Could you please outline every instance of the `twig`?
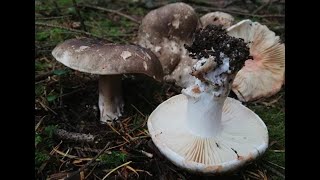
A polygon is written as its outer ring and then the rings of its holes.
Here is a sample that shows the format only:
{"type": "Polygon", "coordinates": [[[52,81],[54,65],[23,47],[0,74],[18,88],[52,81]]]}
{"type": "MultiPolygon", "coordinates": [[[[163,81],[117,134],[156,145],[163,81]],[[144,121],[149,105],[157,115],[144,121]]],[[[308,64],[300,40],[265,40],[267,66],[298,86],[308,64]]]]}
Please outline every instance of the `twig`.
{"type": "Polygon", "coordinates": [[[131,163],[133,161],[128,161],[130,162],[127,162],[111,170],[107,175],[102,178],[102,180],[106,179],[109,175],[118,169],[131,163]]]}
{"type": "Polygon", "coordinates": [[[50,110],[50,111],[56,115],[59,115],[57,113],[47,106],[42,103],[41,101],[37,100],[35,101],[38,102],[45,110],[46,111],[50,110]]]}
{"type": "Polygon", "coordinates": [[[139,93],[138,92],[138,96],[145,100],[146,102],[154,108],[155,108],[155,105],[151,104],[151,102],[146,99],[148,98],[146,98],[139,93]]]}
{"type": "Polygon", "coordinates": [[[130,105],[141,115],[145,118],[147,117],[137,108],[132,104],[130,105]]]}
{"type": "Polygon", "coordinates": [[[122,135],[113,127],[111,127],[113,126],[109,124],[109,123],[106,124],[115,132],[123,138],[126,142],[131,142],[122,135]]]}
{"type": "Polygon", "coordinates": [[[232,14],[239,15],[255,17],[262,18],[284,18],[285,16],[286,15],[280,14],[273,14],[261,15],[257,15],[243,12],[239,11],[235,11],[219,8],[206,7],[200,6],[196,6],[195,8],[201,11],[207,12],[216,11],[220,11],[232,14]]]}
{"type": "Polygon", "coordinates": [[[94,166],[88,174],[89,175],[85,175],[87,176],[83,179],[87,179],[91,174],[95,168],[96,168],[97,164],[95,165],[94,166]]]}
{"type": "Polygon", "coordinates": [[[104,148],[90,161],[86,164],[80,168],[76,171],[71,174],[69,174],[71,175],[64,180],[68,180],[72,179],[72,177],[76,175],[82,171],[84,170],[98,158],[108,147],[110,144],[110,142],[108,142],[104,148]]]}
{"type": "Polygon", "coordinates": [[[36,131],[42,122],[43,120],[47,115],[46,115],[42,117],[38,123],[37,123],[35,127],[35,131],[36,131]]]}
{"type": "Polygon", "coordinates": [[[95,138],[95,136],[89,134],[85,134],[72,132],[68,132],[65,130],[61,129],[57,129],[55,132],[55,135],[62,139],[63,139],[79,142],[85,142],[90,143],[94,142],[95,138]]]}
{"type": "Polygon", "coordinates": [[[76,11],[78,18],[79,16],[81,26],[84,31],[87,32],[87,30],[82,17],[77,4],[76,0],[72,0],[73,5],[76,11]]]}
{"type": "Polygon", "coordinates": [[[38,17],[40,18],[35,18],[35,20],[46,20],[59,19],[68,18],[72,16],[70,15],[64,15],[66,16],[61,16],[47,17],[40,17],[42,18],[38,17]]]}
{"type": "Polygon", "coordinates": [[[285,170],[285,168],[277,164],[273,163],[269,161],[264,161],[270,164],[275,166],[276,167],[281,168],[279,169],[285,170]]]}
{"type": "Polygon", "coordinates": [[[95,9],[107,12],[116,14],[124,17],[132,21],[137,24],[140,24],[140,22],[136,19],[128,15],[115,10],[103,8],[101,7],[90,5],[80,5],[78,6],[88,8],[95,9]]]}
{"type": "MultiPolygon", "coordinates": [[[[40,167],[37,173],[40,174],[45,167],[49,161],[49,159],[45,161],[40,167]]],[[[52,156],[53,155],[55,151],[53,151],[57,148],[59,148],[62,143],[62,141],[60,141],[60,143],[53,148],[53,149],[49,154],[52,156]]]]}
{"type": "Polygon", "coordinates": [[[124,143],[111,147],[105,150],[115,149],[114,148],[120,147],[129,142],[124,142],[124,143]]]}
{"type": "Polygon", "coordinates": [[[145,170],[138,169],[134,169],[138,172],[144,172],[150,176],[153,176],[151,173],[145,170]]]}
{"type": "Polygon", "coordinates": [[[269,150],[276,153],[285,153],[285,150],[269,150]]]}
{"type": "Polygon", "coordinates": [[[94,177],[98,179],[99,180],[101,180],[101,178],[97,176],[97,175],[93,173],[94,177]]]}
{"type": "Polygon", "coordinates": [[[263,163],[261,165],[265,167],[265,168],[273,173],[278,176],[284,179],[285,179],[285,175],[282,174],[282,173],[275,169],[263,163]]]}
{"type": "Polygon", "coordinates": [[[139,177],[139,175],[135,169],[128,165],[125,167],[130,170],[136,174],[137,176],[138,179],[139,177]]]}
{"type": "Polygon", "coordinates": [[[145,151],[141,150],[140,152],[146,156],[150,158],[154,157],[152,156],[154,155],[145,151]]]}
{"type": "Polygon", "coordinates": [[[85,90],[87,88],[79,88],[73,91],[68,93],[62,94],[59,96],[60,98],[63,97],[68,96],[81,91],[85,90]]]}
{"type": "Polygon", "coordinates": [[[53,148],[53,151],[63,156],[63,157],[67,157],[71,159],[81,159],[79,157],[72,155],[67,154],[61,151],[56,148],[53,148]]]}
{"type": "Polygon", "coordinates": [[[106,40],[110,42],[114,42],[112,40],[108,39],[92,34],[88,32],[83,31],[70,28],[65,27],[58,25],[43,23],[39,22],[35,22],[35,25],[39,26],[43,26],[57,28],[65,30],[72,32],[83,34],[87,35],[88,36],[95,37],[97,38],[106,40]]]}
{"type": "Polygon", "coordinates": [[[142,150],[138,150],[135,148],[129,147],[131,146],[127,146],[125,147],[135,152],[141,153],[142,154],[149,158],[152,158],[153,156],[154,155],[150,153],[142,150]]]}

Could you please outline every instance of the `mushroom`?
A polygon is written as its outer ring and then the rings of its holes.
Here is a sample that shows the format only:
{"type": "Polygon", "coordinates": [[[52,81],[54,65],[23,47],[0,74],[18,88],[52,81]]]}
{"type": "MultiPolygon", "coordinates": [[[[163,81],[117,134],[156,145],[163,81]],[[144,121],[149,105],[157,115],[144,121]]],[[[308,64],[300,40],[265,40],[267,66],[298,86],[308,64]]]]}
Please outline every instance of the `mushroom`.
{"type": "Polygon", "coordinates": [[[285,62],[285,47],[283,43],[280,43],[280,38],[275,33],[268,29],[268,27],[257,22],[253,22],[250,20],[244,20],[228,28],[228,34],[235,37],[244,39],[244,41],[249,43],[251,57],[246,61],[244,66],[237,74],[232,86],[232,90],[237,96],[239,100],[244,102],[251,101],[264,97],[269,97],[277,93],[281,88],[284,82],[285,62]]]}
{"type": "Polygon", "coordinates": [[[151,11],[144,17],[139,28],[137,43],[141,46],[150,49],[159,59],[163,67],[163,70],[165,75],[164,80],[170,82],[177,82],[179,86],[183,86],[184,82],[190,78],[188,74],[192,71],[189,68],[193,61],[188,55],[186,50],[183,44],[190,44],[192,41],[192,36],[199,24],[199,20],[193,8],[185,3],[172,3],[151,11]]]}
{"type": "Polygon", "coordinates": [[[176,165],[189,171],[210,174],[230,172],[253,160],[264,153],[268,146],[268,133],[267,128],[263,121],[252,111],[244,106],[237,100],[227,97],[231,89],[231,84],[238,70],[240,70],[249,55],[249,49],[243,40],[229,36],[226,31],[219,26],[211,25],[195,33],[195,39],[192,45],[186,48],[190,51],[190,56],[198,60],[194,66],[191,74],[197,78],[195,84],[182,90],[182,94],[173,97],[160,104],[150,115],[148,121],[148,130],[154,143],[161,153],[176,165]]]}
{"type": "Polygon", "coordinates": [[[224,29],[225,28],[229,28],[232,24],[233,26],[234,20],[233,16],[227,13],[216,11],[218,12],[211,12],[204,15],[200,18],[200,20],[202,27],[205,27],[210,24],[217,25],[222,25],[224,29]]]}
{"type": "Polygon", "coordinates": [[[100,40],[85,38],[80,39],[70,39],[56,46],[52,52],[53,57],[66,66],[78,71],[100,75],[99,78],[99,99],[100,121],[103,123],[117,119],[122,115],[123,111],[124,103],[122,95],[121,80],[121,74],[132,73],[141,73],[151,77],[159,81],[161,81],[163,77],[163,73],[161,65],[158,59],[150,50],[134,45],[117,45],[108,43],[100,40]]]}

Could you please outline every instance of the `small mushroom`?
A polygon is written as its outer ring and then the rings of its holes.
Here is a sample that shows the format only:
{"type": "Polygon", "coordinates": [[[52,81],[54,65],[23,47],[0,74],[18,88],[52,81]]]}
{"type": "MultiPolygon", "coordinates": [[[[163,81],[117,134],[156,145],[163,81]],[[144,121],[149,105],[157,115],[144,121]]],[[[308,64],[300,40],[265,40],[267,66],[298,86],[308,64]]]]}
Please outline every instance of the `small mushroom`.
{"type": "Polygon", "coordinates": [[[104,123],[117,119],[122,115],[124,103],[123,101],[121,83],[121,74],[132,73],[141,73],[151,77],[159,81],[161,81],[163,77],[163,73],[161,65],[156,56],[149,50],[136,45],[117,45],[108,43],[103,41],[86,38],[79,39],[70,39],[56,46],[52,52],[54,58],[66,66],[78,71],[100,75],[99,78],[99,99],[100,121],[104,123]]]}
{"type": "Polygon", "coordinates": [[[257,22],[253,22],[250,20],[244,20],[229,28],[228,29],[228,34],[235,37],[244,39],[244,41],[249,43],[251,57],[245,61],[244,67],[238,72],[231,89],[237,96],[239,100],[244,102],[251,101],[264,97],[268,97],[277,93],[281,88],[284,82],[285,62],[285,48],[284,44],[280,42],[280,38],[275,33],[268,29],[268,27],[257,22]]]}
{"type": "Polygon", "coordinates": [[[189,57],[183,45],[192,43],[192,36],[196,29],[199,23],[199,20],[193,8],[185,3],[172,3],[151,11],[144,17],[139,28],[137,43],[141,46],[150,49],[159,59],[163,67],[165,81],[174,81],[178,82],[182,80],[185,74],[189,76],[191,69],[185,68],[193,62],[189,57]],[[177,69],[182,70],[177,73],[177,69]]]}
{"type": "Polygon", "coordinates": [[[233,16],[227,13],[216,11],[218,12],[211,12],[204,15],[200,18],[200,20],[202,27],[205,27],[210,24],[217,25],[222,25],[224,29],[225,28],[229,28],[232,24],[233,26],[234,20],[233,16]]]}
{"type": "Polygon", "coordinates": [[[196,32],[195,39],[191,47],[187,47],[191,56],[197,60],[193,68],[192,74],[197,78],[194,84],[182,90],[182,94],[172,97],[161,104],[153,111],[148,120],[148,130],[154,143],[161,153],[176,165],[189,171],[209,174],[224,173],[232,171],[253,160],[264,153],[268,146],[268,133],[267,128],[263,121],[252,111],[244,106],[237,100],[227,97],[231,89],[231,85],[234,78],[243,65],[249,54],[249,49],[243,40],[229,36],[225,30],[220,27],[212,25],[208,25],[207,27],[196,32]]]}

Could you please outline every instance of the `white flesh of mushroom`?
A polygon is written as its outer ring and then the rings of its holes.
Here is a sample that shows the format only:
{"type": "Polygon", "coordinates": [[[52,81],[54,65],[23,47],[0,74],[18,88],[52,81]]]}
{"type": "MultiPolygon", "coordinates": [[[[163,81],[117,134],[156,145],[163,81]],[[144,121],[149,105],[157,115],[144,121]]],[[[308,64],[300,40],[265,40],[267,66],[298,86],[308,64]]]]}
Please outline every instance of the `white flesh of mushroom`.
{"type": "Polygon", "coordinates": [[[121,75],[100,75],[99,80],[99,104],[100,116],[100,120],[102,123],[106,123],[109,121],[118,119],[122,114],[124,105],[123,97],[122,96],[121,75]]]}

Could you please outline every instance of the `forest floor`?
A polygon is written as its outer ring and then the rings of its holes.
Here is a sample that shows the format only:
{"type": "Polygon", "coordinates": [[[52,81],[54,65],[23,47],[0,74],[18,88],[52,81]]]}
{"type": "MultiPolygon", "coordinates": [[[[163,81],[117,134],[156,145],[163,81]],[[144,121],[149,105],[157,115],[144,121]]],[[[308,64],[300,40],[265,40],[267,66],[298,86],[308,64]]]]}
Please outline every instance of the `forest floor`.
{"type": "MultiPolygon", "coordinates": [[[[35,0],[35,20],[36,24],[35,41],[35,107],[35,175],[37,179],[55,179],[64,178],[71,175],[71,179],[176,179],[210,179],[210,177],[189,173],[175,166],[158,152],[148,134],[146,123],[150,114],[160,103],[173,96],[179,94],[181,89],[171,84],[157,82],[142,75],[127,75],[122,77],[125,105],[125,114],[113,125],[102,125],[99,121],[98,98],[98,76],[71,70],[54,59],[51,52],[57,44],[71,38],[87,36],[88,37],[99,37],[114,43],[125,44],[132,43],[137,34],[141,19],[151,10],[175,1],[165,0],[156,1],[148,0],[77,0],[77,5],[71,0],[53,0],[47,1],[35,0]],[[57,132],[63,131],[85,134],[94,138],[93,140],[67,140],[60,137],[57,132]]],[[[285,93],[284,88],[278,93],[271,97],[244,104],[262,118],[268,127],[269,135],[269,147],[266,153],[259,159],[232,174],[216,176],[215,179],[284,179],[285,165],[285,93]]],[[[236,22],[245,19],[250,19],[266,25],[280,37],[282,42],[285,42],[284,19],[284,12],[285,2],[281,0],[261,1],[242,1],[238,0],[214,1],[189,0],[184,2],[192,6],[200,17],[207,12],[220,11],[229,13],[235,17],[236,22]]]]}

